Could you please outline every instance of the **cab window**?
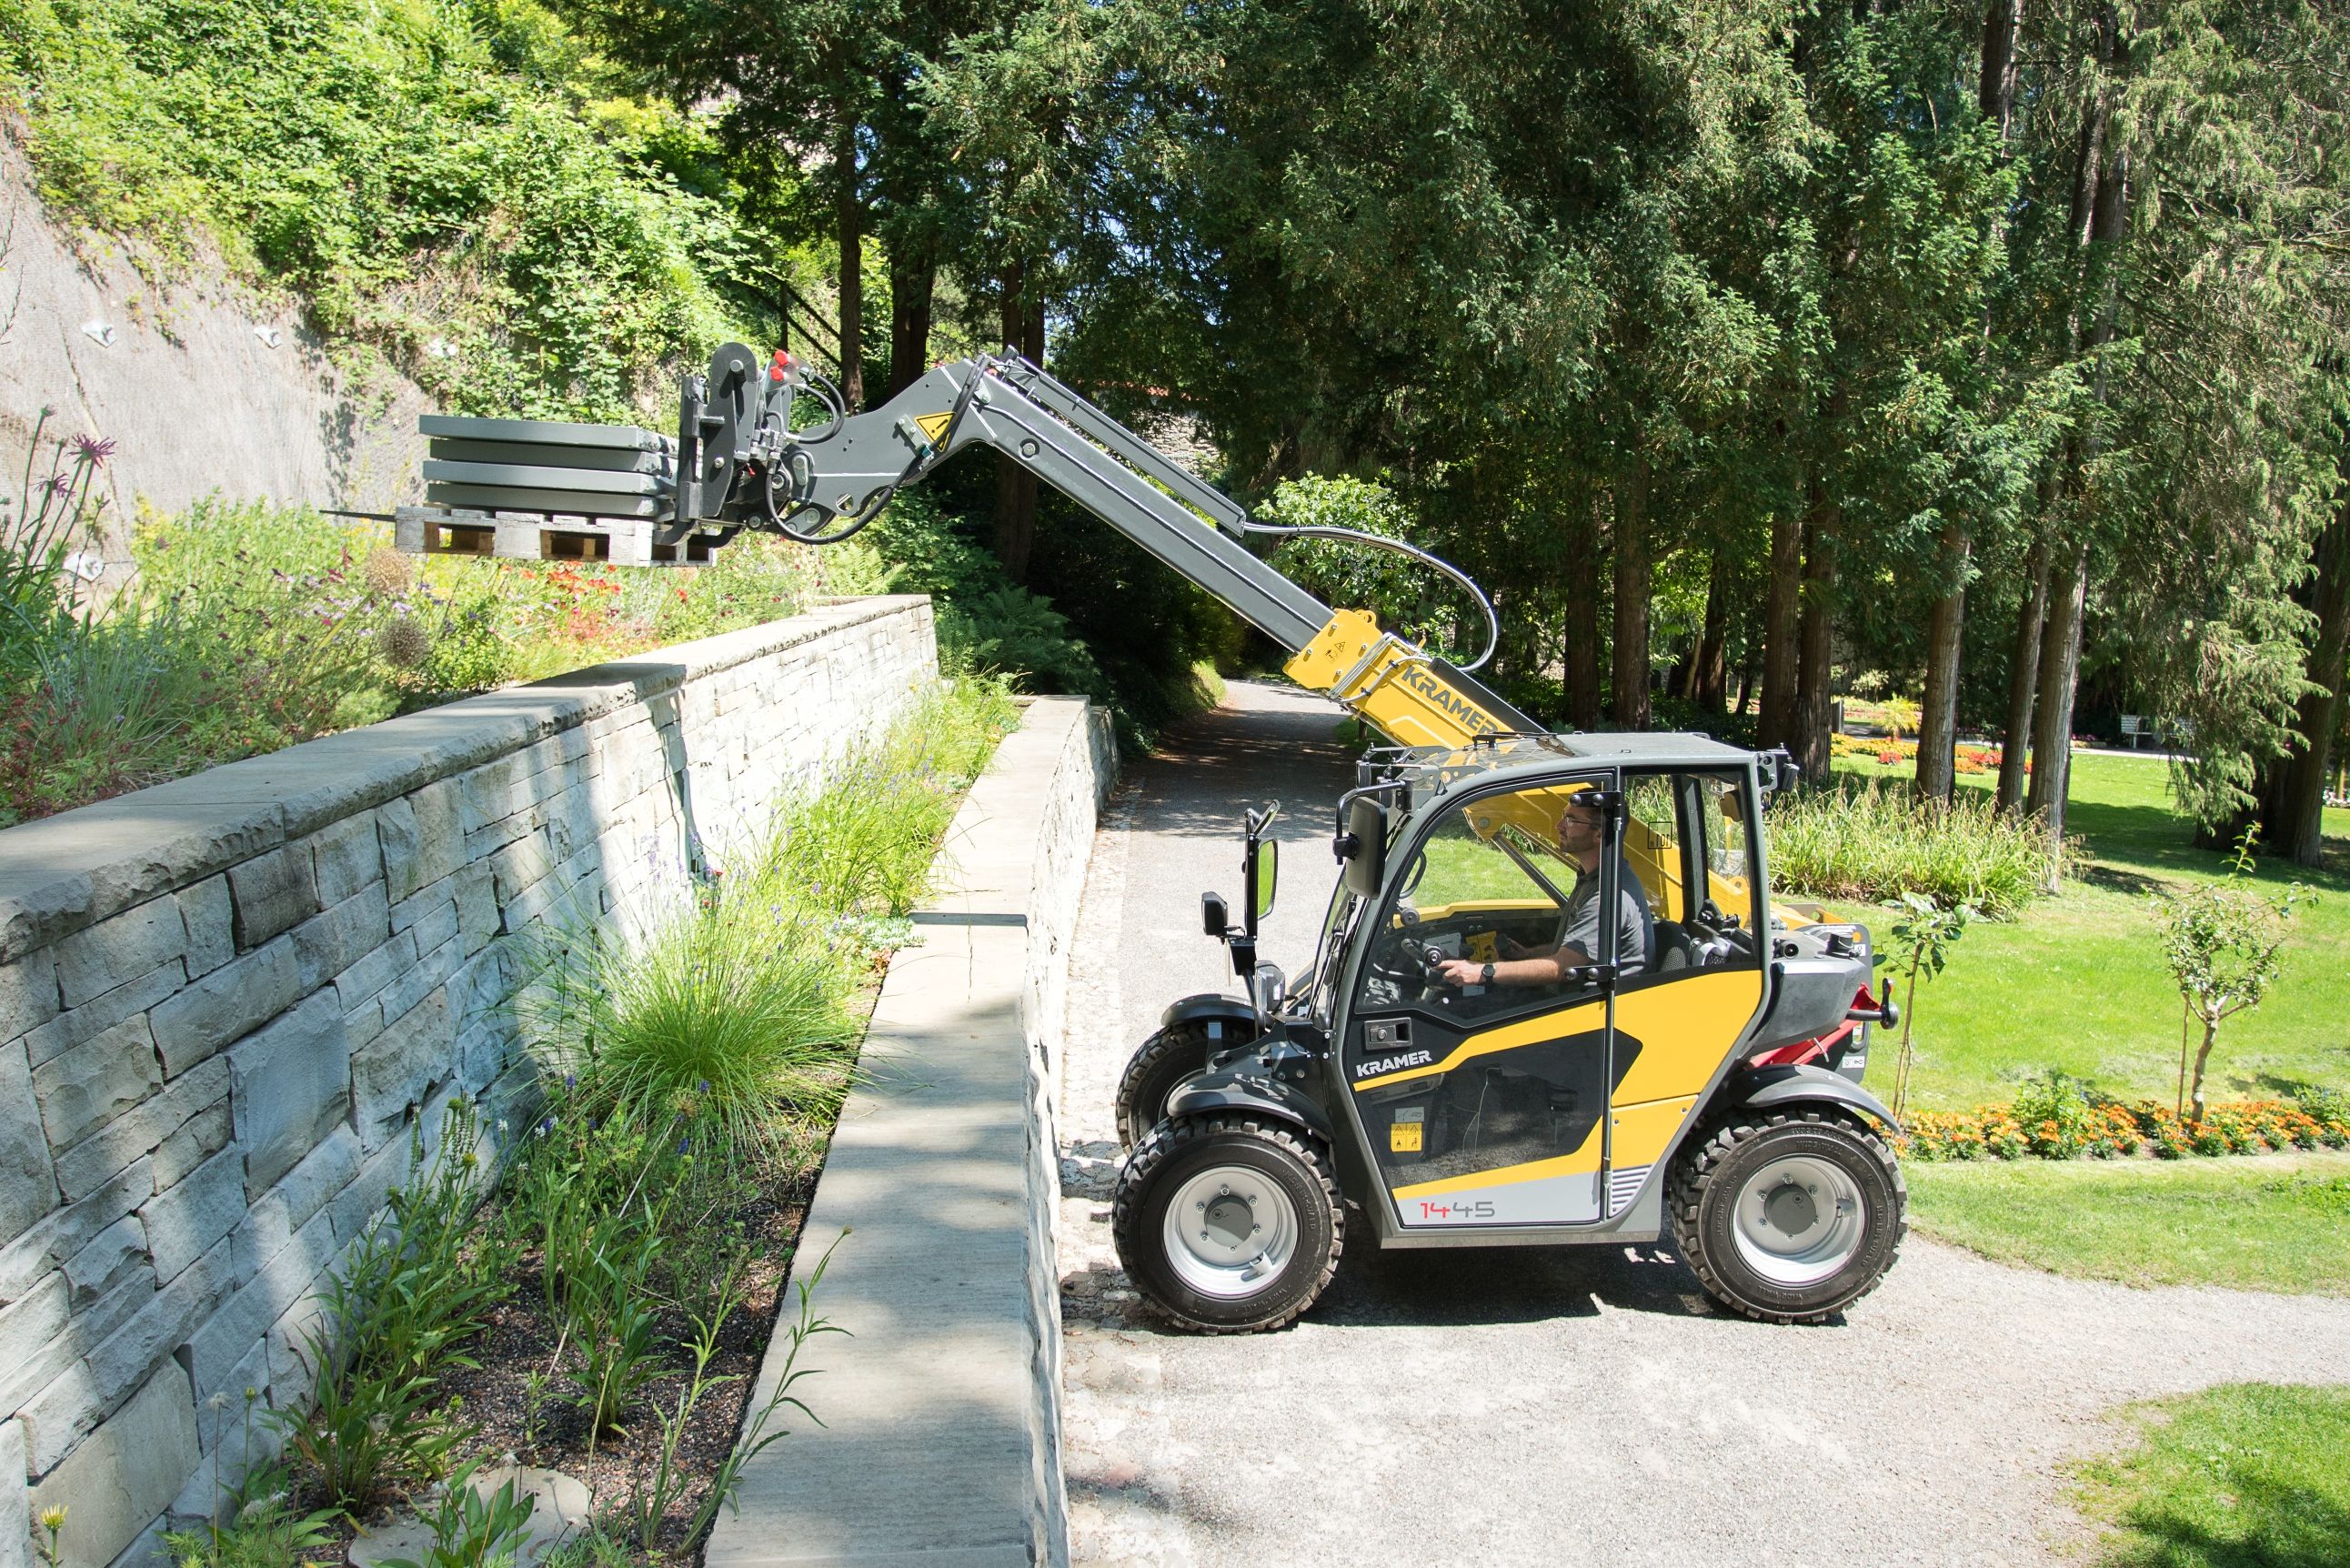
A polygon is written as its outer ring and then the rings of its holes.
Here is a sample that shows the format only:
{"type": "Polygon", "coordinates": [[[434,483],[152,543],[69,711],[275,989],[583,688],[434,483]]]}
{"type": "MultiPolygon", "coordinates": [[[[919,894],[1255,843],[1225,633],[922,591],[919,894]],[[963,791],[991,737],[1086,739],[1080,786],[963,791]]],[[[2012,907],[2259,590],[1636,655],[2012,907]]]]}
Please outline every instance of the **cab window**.
{"type": "Polygon", "coordinates": [[[1559,848],[1559,817],[1579,785],[1554,785],[1475,798],[1448,812],[1415,848],[1394,898],[1378,921],[1363,977],[1364,1002],[1372,1006],[1413,1005],[1449,1015],[1478,1016],[1555,1003],[1569,987],[1449,987],[1434,982],[1431,966],[1444,959],[1461,959],[1480,965],[1555,950],[1580,872],[1559,848]]]}

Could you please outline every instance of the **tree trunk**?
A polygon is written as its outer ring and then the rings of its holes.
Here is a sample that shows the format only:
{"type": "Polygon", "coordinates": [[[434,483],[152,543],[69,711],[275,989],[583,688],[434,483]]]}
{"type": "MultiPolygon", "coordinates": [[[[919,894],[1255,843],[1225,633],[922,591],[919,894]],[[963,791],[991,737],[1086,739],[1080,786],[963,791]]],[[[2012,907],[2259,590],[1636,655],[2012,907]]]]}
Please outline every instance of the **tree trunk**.
{"type": "Polygon", "coordinates": [[[2011,684],[1997,791],[1998,810],[2012,813],[2020,808],[2023,800],[2038,681],[2040,646],[2045,615],[2049,576],[2049,548],[2044,539],[2035,542],[2028,557],[2026,592],[2019,607],[2011,660],[2011,684]]]}
{"type": "Polygon", "coordinates": [[[1828,776],[1833,753],[1830,747],[1835,542],[1840,522],[1840,511],[1815,466],[1804,525],[1805,544],[1799,637],[1797,745],[1793,750],[1807,781],[1824,784],[1828,776]]]}
{"type": "MultiPolygon", "coordinates": [[[[994,550],[1009,579],[1023,586],[1028,579],[1035,527],[1038,491],[1035,474],[1008,452],[998,455],[998,479],[994,522],[994,550]]],[[[1029,272],[1021,262],[1007,263],[1000,276],[1000,328],[1003,345],[1025,350],[1030,317],[1034,314],[1041,328],[1041,307],[1032,312],[1024,296],[1029,272]]]]}
{"type": "Polygon", "coordinates": [[[1611,650],[1611,718],[1619,730],[1647,731],[1650,719],[1650,602],[1651,573],[1648,536],[1648,507],[1651,476],[1648,460],[1638,456],[1618,474],[1615,495],[1613,641],[1611,650]]]}
{"type": "Polygon", "coordinates": [[[1803,528],[1801,516],[1784,510],[1773,518],[1766,600],[1759,739],[1763,749],[1798,744],[1799,619],[1800,616],[1803,528]]]}
{"type": "Polygon", "coordinates": [[[1744,718],[1749,712],[1758,678],[1758,671],[1751,657],[1742,664],[1740,684],[1736,706],[1734,711],[1736,717],[1744,718]]]}
{"type": "Polygon", "coordinates": [[[862,326],[863,302],[861,270],[864,212],[858,186],[855,119],[846,119],[837,131],[833,153],[839,251],[838,385],[846,408],[854,412],[864,405],[862,326]]]}
{"type": "Polygon", "coordinates": [[[1983,26],[1979,81],[1979,104],[1983,116],[1997,125],[2003,144],[2011,134],[2017,78],[2016,45],[2021,14],[2016,0],[1988,0],[1983,26]]]}
{"type": "Polygon", "coordinates": [[[1602,720],[1601,704],[1597,529],[1586,511],[1578,524],[1569,524],[1570,532],[1581,535],[1568,553],[1562,658],[1568,722],[1575,731],[1596,730],[1602,720]]]}
{"type": "Polygon", "coordinates": [[[1724,711],[1727,677],[1726,664],[1728,566],[1724,554],[1717,549],[1711,561],[1703,627],[1697,645],[1688,697],[1701,711],[1716,713],[1724,711]]]}
{"type": "Polygon", "coordinates": [[[2305,867],[2319,867],[2323,861],[2323,805],[2332,743],[2339,725],[2345,679],[2345,659],[2350,658],[2350,502],[2346,500],[2315,545],[2316,569],[2311,605],[2318,618],[2317,635],[2307,658],[2306,679],[2318,689],[2303,695],[2298,704],[2296,725],[2300,738],[2273,770],[2262,804],[2262,834],[2270,848],[2305,867]]]}
{"type": "Polygon", "coordinates": [[[1944,570],[1950,574],[1951,590],[1934,602],[1927,628],[1928,664],[1918,739],[1916,789],[1921,798],[1948,803],[1954,791],[1956,722],[1966,588],[1971,544],[1964,525],[1955,516],[1946,522],[1941,540],[1944,570]]]}
{"type": "Polygon", "coordinates": [[[2203,1019],[2203,1037],[2194,1057],[2189,1104],[2192,1121],[2200,1124],[2206,1117],[2208,1109],[2205,1090],[2205,1078],[2208,1062],[2215,1044],[2218,1026],[2216,1021],[2206,1015],[2203,1019]]]}
{"type": "Polygon", "coordinates": [[[884,395],[885,401],[918,380],[927,370],[933,315],[936,254],[928,245],[908,244],[891,254],[891,330],[889,375],[884,395]]]}
{"type": "Polygon", "coordinates": [[[2041,679],[2033,738],[2032,775],[2026,809],[2043,815],[2049,858],[2045,888],[2052,892],[2057,888],[2069,782],[2070,740],[2086,589],[2087,545],[2072,546],[2069,557],[2052,577],[2049,606],[2039,656],[2041,679]]]}

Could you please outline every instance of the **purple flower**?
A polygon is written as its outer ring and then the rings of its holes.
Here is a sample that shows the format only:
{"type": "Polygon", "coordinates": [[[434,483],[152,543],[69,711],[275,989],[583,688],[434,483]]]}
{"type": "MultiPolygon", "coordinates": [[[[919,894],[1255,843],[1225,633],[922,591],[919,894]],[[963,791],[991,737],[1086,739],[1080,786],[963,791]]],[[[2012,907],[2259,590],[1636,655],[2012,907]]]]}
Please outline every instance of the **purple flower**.
{"type": "Polygon", "coordinates": [[[66,473],[56,473],[44,482],[45,487],[55,496],[63,497],[70,493],[74,485],[72,475],[66,473]]]}
{"type": "Polygon", "coordinates": [[[70,441],[78,461],[93,464],[103,462],[115,452],[116,442],[111,439],[99,439],[86,435],[75,435],[70,441]]]}

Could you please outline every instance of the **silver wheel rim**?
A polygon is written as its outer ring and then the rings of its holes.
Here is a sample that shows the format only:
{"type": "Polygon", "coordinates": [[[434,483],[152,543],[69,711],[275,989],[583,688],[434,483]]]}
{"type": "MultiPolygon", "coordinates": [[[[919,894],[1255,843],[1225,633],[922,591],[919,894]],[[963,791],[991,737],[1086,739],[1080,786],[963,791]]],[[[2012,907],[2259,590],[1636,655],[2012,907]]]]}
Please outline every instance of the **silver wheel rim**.
{"type": "Polygon", "coordinates": [[[1222,1165],[1202,1170],[1182,1182],[1166,1210],[1162,1230],[1165,1251],[1172,1272],[1185,1286],[1203,1295],[1227,1300],[1248,1297],[1265,1289],[1284,1272],[1296,1252],[1301,1229],[1296,1209],[1285,1189],[1269,1175],[1247,1165],[1222,1165]]]}
{"type": "Polygon", "coordinates": [[[1858,1252],[1867,1228],[1859,1184],[1837,1164],[1820,1158],[1792,1156],[1771,1160],[1751,1176],[1738,1193],[1732,1230],[1740,1256],[1749,1269],[1775,1286],[1799,1288],[1819,1283],[1842,1271],[1858,1252]]]}

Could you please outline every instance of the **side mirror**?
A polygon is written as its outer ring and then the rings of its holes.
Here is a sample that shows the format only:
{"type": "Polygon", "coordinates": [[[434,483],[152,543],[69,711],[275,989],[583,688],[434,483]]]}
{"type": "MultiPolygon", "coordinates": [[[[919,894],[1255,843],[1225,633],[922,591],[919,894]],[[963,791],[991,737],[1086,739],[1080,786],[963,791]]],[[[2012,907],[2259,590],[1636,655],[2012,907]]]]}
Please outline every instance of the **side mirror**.
{"type": "Polygon", "coordinates": [[[1230,929],[1229,910],[1226,902],[1219,893],[1209,892],[1201,894],[1201,921],[1203,933],[1212,939],[1222,940],[1230,929]]]}
{"type": "Polygon", "coordinates": [[[1344,879],[1350,891],[1366,898],[1377,896],[1384,880],[1387,834],[1385,811],[1376,800],[1365,795],[1350,803],[1344,838],[1352,844],[1347,855],[1344,879]]]}
{"type": "Polygon", "coordinates": [[[1270,914],[1274,906],[1277,885],[1278,841],[1262,839],[1252,846],[1248,915],[1251,929],[1270,914]]]}

